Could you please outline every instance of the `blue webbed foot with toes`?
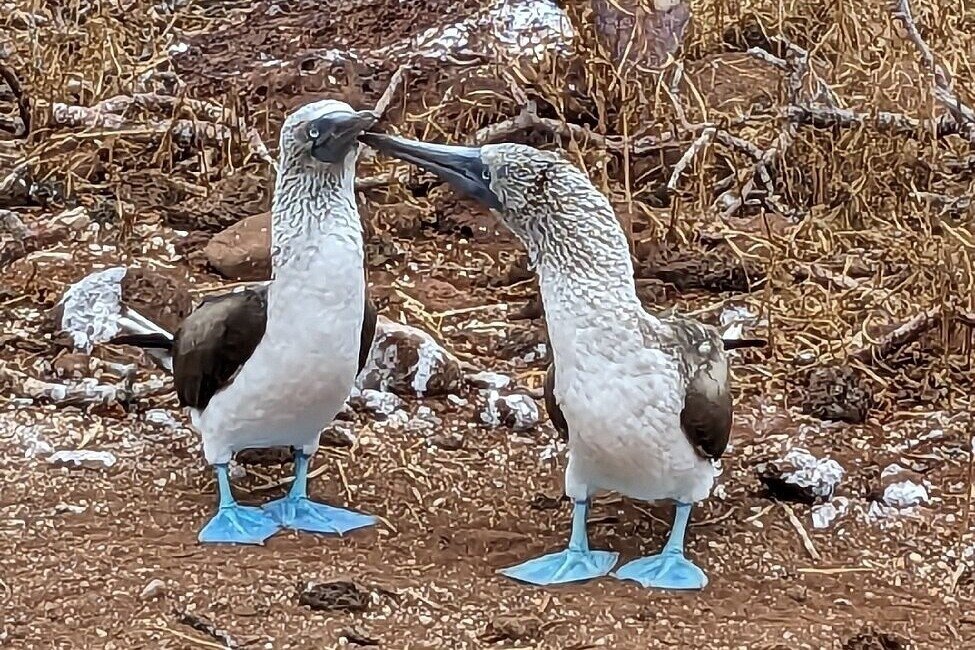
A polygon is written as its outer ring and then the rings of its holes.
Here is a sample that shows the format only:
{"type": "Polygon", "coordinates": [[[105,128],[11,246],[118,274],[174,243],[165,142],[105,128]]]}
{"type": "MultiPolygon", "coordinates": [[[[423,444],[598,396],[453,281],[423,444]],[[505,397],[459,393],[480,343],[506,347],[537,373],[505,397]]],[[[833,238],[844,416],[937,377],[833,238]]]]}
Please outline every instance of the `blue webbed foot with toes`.
{"type": "Polygon", "coordinates": [[[607,575],[617,561],[618,553],[606,551],[593,551],[589,549],[586,528],[587,502],[581,501],[574,504],[572,532],[568,549],[536,558],[515,566],[500,570],[501,574],[520,581],[538,585],[549,585],[588,580],[607,575]]]}
{"type": "Polygon", "coordinates": [[[259,508],[238,505],[232,496],[226,464],[216,465],[220,498],[220,503],[218,511],[199,533],[198,538],[200,542],[211,543],[263,544],[265,540],[281,529],[281,525],[259,508]]]}
{"type": "Polygon", "coordinates": [[[284,497],[265,504],[264,511],[282,526],[286,528],[310,532],[340,534],[359,528],[374,525],[377,521],[375,517],[312,501],[307,495],[307,478],[309,457],[299,451],[295,456],[295,479],[289,494],[284,497]]]}
{"type": "Polygon", "coordinates": [[[702,570],[684,556],[683,547],[685,533],[691,509],[690,505],[678,504],[675,514],[675,519],[670,536],[661,554],[637,559],[626,564],[614,573],[614,577],[625,580],[633,580],[645,587],[676,590],[701,589],[707,585],[708,579],[702,570]]]}

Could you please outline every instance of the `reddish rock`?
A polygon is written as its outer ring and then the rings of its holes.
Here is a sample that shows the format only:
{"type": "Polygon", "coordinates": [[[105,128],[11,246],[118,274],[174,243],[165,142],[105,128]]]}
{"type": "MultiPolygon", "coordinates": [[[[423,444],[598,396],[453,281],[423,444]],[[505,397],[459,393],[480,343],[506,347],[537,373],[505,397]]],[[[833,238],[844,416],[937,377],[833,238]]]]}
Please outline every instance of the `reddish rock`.
{"type": "Polygon", "coordinates": [[[80,378],[88,376],[90,371],[90,359],[89,355],[82,353],[66,353],[55,359],[52,365],[55,375],[60,378],[80,378]]]}
{"type": "Polygon", "coordinates": [[[270,214],[266,213],[245,218],[214,236],[203,250],[210,265],[222,275],[231,279],[246,281],[266,280],[270,278],[270,214]]]}

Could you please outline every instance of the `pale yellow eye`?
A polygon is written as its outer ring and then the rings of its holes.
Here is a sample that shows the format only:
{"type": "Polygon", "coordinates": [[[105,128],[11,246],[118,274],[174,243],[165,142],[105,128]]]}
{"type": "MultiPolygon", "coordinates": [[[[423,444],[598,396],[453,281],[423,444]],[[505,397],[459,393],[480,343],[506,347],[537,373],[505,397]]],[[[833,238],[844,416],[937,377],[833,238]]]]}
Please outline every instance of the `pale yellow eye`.
{"type": "Polygon", "coordinates": [[[313,126],[309,128],[308,132],[308,136],[313,139],[318,138],[320,134],[319,129],[315,126],[313,126]]]}

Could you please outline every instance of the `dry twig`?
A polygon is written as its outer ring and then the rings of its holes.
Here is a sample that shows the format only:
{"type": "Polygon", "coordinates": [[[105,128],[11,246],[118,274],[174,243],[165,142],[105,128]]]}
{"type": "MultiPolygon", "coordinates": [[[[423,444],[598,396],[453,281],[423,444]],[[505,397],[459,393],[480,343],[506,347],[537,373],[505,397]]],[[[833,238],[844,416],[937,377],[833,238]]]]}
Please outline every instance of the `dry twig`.
{"type": "Polygon", "coordinates": [[[238,648],[243,647],[228,632],[219,628],[207,619],[187,610],[178,609],[173,612],[179,623],[186,625],[197,631],[204,633],[222,644],[226,648],[238,648]]]}
{"type": "Polygon", "coordinates": [[[864,344],[863,340],[866,336],[863,329],[854,339],[855,350],[850,353],[850,357],[866,363],[870,362],[874,358],[883,358],[895,350],[916,340],[925,332],[936,326],[940,322],[941,312],[941,307],[932,307],[917,314],[878,339],[864,344]]]}
{"type": "Polygon", "coordinates": [[[401,65],[392,76],[386,89],[376,104],[374,111],[377,117],[380,118],[385,114],[391,104],[396,92],[402,84],[404,76],[409,67],[408,65],[401,65]]]}
{"type": "Polygon", "coordinates": [[[673,171],[667,184],[668,191],[675,191],[681,175],[694,158],[713,140],[718,130],[713,127],[706,127],[685,152],[674,167],[673,171]]]}
{"type": "Polygon", "coordinates": [[[0,62],[0,80],[5,82],[16,99],[20,116],[23,126],[23,132],[14,135],[25,137],[30,134],[31,128],[31,123],[30,104],[23,90],[16,74],[10,69],[0,62]]]}
{"type": "Polygon", "coordinates": [[[809,554],[811,558],[817,561],[821,561],[822,559],[811,538],[803,525],[796,515],[791,506],[785,503],[781,503],[791,524],[798,534],[804,547],[809,554]]]}
{"type": "Polygon", "coordinates": [[[909,0],[895,0],[892,5],[892,12],[894,17],[899,20],[906,31],[909,39],[914,43],[925,65],[933,73],[935,85],[935,97],[946,107],[957,122],[970,125],[975,123],[975,110],[963,103],[951,86],[951,79],[945,70],[937,61],[933,52],[922,37],[913,17],[909,0]]]}

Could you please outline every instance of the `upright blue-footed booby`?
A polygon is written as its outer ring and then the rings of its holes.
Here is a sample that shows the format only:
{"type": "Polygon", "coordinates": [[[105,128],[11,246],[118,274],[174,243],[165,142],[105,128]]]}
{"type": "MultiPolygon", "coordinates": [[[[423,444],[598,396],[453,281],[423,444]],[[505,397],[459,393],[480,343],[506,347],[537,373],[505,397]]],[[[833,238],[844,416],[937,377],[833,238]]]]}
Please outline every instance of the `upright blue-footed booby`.
{"type": "Polygon", "coordinates": [[[201,542],[260,544],[282,527],[337,534],[375,523],[373,517],[314,502],[307,497],[307,477],[310,458],[318,448],[320,431],[332,420],[347,399],[372,343],[376,318],[366,293],[362,229],[354,192],[355,163],[358,151],[357,135],[377,121],[372,111],[355,111],[343,102],[327,100],[304,105],[286,118],[281,131],[279,160],[271,218],[272,278],[268,285],[207,299],[184,320],[171,338],[162,332],[118,337],[111,341],[170,351],[175,385],[181,405],[189,407],[193,425],[202,435],[205,458],[216,470],[220,497],[219,510],[198,535],[201,542]],[[295,450],[295,479],[288,495],[258,508],[241,506],[233,499],[227,465],[237,450],[290,445],[295,450]]]}
{"type": "Polygon", "coordinates": [[[600,491],[614,491],[643,501],[669,500],[677,504],[672,532],[661,553],[629,562],[612,575],[650,587],[697,590],[708,584],[704,572],[683,555],[684,537],[693,504],[708,497],[716,476],[715,462],[726,449],[731,429],[732,409],[725,344],[715,328],[687,318],[655,316],[645,311],[637,297],[627,241],[608,199],[595,188],[585,174],[557,154],[513,143],[469,147],[437,145],[367,132],[359,139],[380,151],[423,167],[490,208],[522,242],[537,273],[553,355],[546,400],[553,423],[568,434],[568,462],[565,475],[565,491],[575,504],[568,548],[501,571],[505,575],[528,583],[545,585],[589,579],[609,574],[617,562],[618,553],[589,548],[586,520],[591,495],[600,491]]]}

